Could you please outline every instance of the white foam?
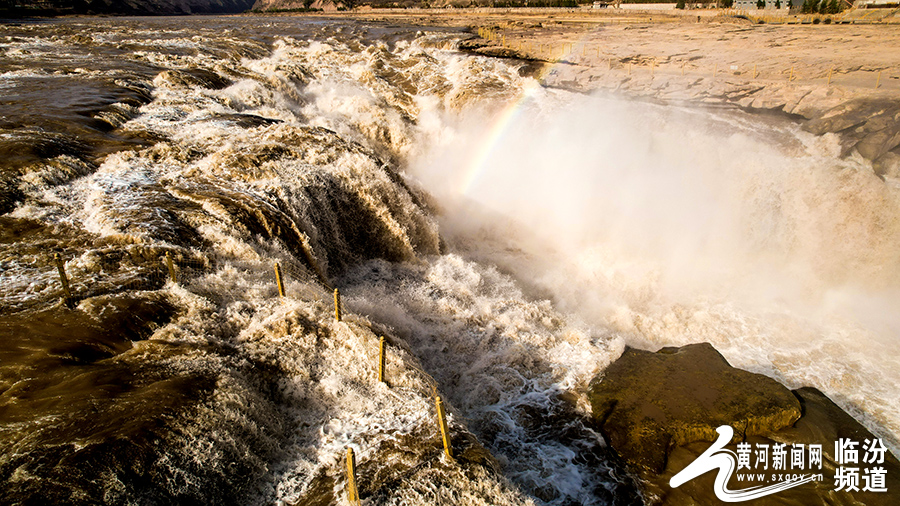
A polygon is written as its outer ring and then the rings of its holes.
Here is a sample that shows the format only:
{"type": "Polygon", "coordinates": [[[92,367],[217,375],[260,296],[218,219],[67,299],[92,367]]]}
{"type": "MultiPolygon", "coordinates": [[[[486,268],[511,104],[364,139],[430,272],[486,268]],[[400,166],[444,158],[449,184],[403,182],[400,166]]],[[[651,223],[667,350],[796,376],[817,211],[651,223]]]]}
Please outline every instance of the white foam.
{"type": "MultiPolygon", "coordinates": [[[[97,236],[191,252],[188,238],[167,236],[182,222],[196,233],[211,266],[191,279],[164,289],[185,312],[120,358],[152,361],[161,343],[190,343],[198,348],[164,360],[175,371],[216,371],[217,394],[197,408],[171,455],[224,466],[232,455],[258,472],[257,503],[288,503],[305,496],[321,476],[341,496],[344,448],[353,446],[361,462],[371,462],[393,441],[413,452],[397,469],[421,465],[437,440],[428,381],[416,369],[422,366],[435,377],[455,423],[465,424],[491,448],[509,478],[551,504],[600,502],[593,488],[617,486],[603,459],[585,465],[578,455],[601,452],[604,441],[579,421],[590,409],[582,395],[575,410],[547,420],[564,408],[560,393],[583,394],[589,379],[620,355],[626,343],[652,348],[709,340],[735,364],[798,386],[812,383],[896,443],[899,419],[896,298],[900,281],[897,190],[881,183],[862,160],[837,160],[837,139],[812,137],[790,126],[739,115],[635,104],[542,89],[503,60],[461,55],[449,49],[452,36],[428,34],[394,46],[333,39],[305,41],[284,37],[264,59],[217,58],[207,54],[173,55],[160,48],[202,49],[206,43],[185,33],[133,55],[162,68],[219,70],[235,79],[231,86],[215,91],[156,78],[153,100],[121,128],[163,138],[156,146],[108,156],[95,174],[52,189],[33,176],[34,193],[44,200],[21,205],[13,214],[77,224],[97,236]],[[285,241],[252,233],[223,200],[224,195],[267,218],[286,212],[299,237],[325,272],[350,245],[338,229],[340,210],[315,191],[324,179],[355,196],[405,262],[367,261],[337,279],[345,296],[347,323],[333,323],[330,295],[285,241]],[[409,193],[382,165],[399,164],[436,199],[449,252],[442,253],[436,223],[416,201],[427,200],[417,189],[409,193]],[[396,339],[389,358],[392,389],[372,382],[377,337],[364,318],[396,339]],[[290,266],[287,301],[277,299],[272,263],[290,266]],[[250,114],[281,122],[242,128],[234,118],[250,114]],[[269,381],[277,388],[263,396],[256,381],[269,381]],[[206,352],[205,345],[236,350],[234,354],[206,352]],[[517,115],[502,115],[513,103],[520,103],[517,115]],[[559,429],[576,436],[560,442],[559,429]],[[511,117],[500,129],[491,120],[511,117]]],[[[388,504],[421,504],[436,498],[457,504],[528,504],[534,501],[477,467],[466,472],[430,459],[383,499],[388,504]]],[[[26,297],[47,297],[56,282],[50,270],[36,277],[11,260],[0,278],[26,297]]],[[[75,273],[98,269],[99,261],[88,253],[69,261],[75,273]]]]}
{"type": "Polygon", "coordinates": [[[442,229],[456,233],[455,243],[475,258],[499,264],[540,293],[549,294],[558,308],[578,315],[595,327],[625,334],[633,345],[653,348],[702,341],[712,342],[733,364],[781,379],[791,386],[814,385],[855,414],[895,446],[900,428],[897,366],[899,356],[897,312],[891,310],[900,282],[896,253],[900,245],[900,193],[874,176],[870,166],[858,158],[839,160],[835,136],[812,137],[793,126],[730,112],[709,112],[633,103],[571,94],[561,106],[542,107],[547,95],[532,95],[499,137],[489,137],[490,121],[480,129],[463,114],[457,123],[472,130],[452,132],[454,142],[437,147],[414,163],[412,172],[439,196],[447,208],[442,229]],[[485,137],[497,141],[491,146],[478,145],[485,137]],[[489,148],[491,154],[480,161],[475,157],[489,148]]]}

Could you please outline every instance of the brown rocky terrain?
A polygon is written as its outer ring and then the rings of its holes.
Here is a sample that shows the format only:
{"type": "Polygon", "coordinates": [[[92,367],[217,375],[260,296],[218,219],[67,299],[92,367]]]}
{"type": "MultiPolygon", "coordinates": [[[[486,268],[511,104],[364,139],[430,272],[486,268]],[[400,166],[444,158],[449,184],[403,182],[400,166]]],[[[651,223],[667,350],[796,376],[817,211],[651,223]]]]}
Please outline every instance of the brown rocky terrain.
{"type": "Polygon", "coordinates": [[[845,156],[856,152],[873,163],[874,170],[881,175],[900,178],[900,53],[887,48],[900,46],[900,25],[758,25],[737,19],[711,18],[699,21],[646,15],[645,19],[576,27],[574,21],[499,23],[485,25],[473,51],[489,54],[499,50],[511,50],[511,55],[547,63],[539,75],[544,84],[586,91],[603,90],[660,102],[729,105],[753,111],[783,113],[792,116],[814,134],[840,133],[845,156]],[[550,38],[541,35],[545,30],[554,33],[550,38]]]}
{"type": "MultiPolygon", "coordinates": [[[[793,475],[813,471],[822,474],[822,480],[810,482],[748,503],[756,505],[895,505],[900,495],[900,462],[888,452],[881,465],[886,471],[886,492],[836,491],[833,479],[838,465],[834,443],[842,438],[862,444],[875,439],[874,435],[814,387],[791,391],[770,378],[733,368],[710,344],[702,343],[676,348],[663,348],[656,353],[628,348],[623,355],[592,382],[589,392],[594,418],[611,446],[640,478],[648,503],[670,505],[722,504],[713,494],[714,473],[708,473],[673,489],[668,481],[706,450],[716,438],[715,428],[724,424],[734,427],[734,440],[725,448],[735,452],[737,443],[801,445],[821,444],[823,453],[821,470],[808,466],[792,470],[793,475]]],[[[732,478],[728,488],[739,491],[749,486],[732,478]]],[[[856,466],[863,474],[868,467],[864,461],[856,466]]],[[[771,469],[771,476],[781,475],[771,469]]]]}
{"type": "Polygon", "coordinates": [[[828,24],[813,24],[810,17],[793,16],[781,19],[782,24],[758,23],[714,10],[680,11],[643,11],[627,9],[531,9],[361,10],[329,14],[365,20],[418,25],[467,27],[474,37],[460,48],[481,55],[523,59],[542,84],[587,92],[604,91],[662,103],[731,106],[757,112],[787,114],[813,134],[839,133],[845,157],[857,153],[872,162],[874,171],[882,177],[900,178],[900,51],[900,24],[896,15],[884,17],[883,22],[862,24],[859,12],[849,11],[828,24]]]}

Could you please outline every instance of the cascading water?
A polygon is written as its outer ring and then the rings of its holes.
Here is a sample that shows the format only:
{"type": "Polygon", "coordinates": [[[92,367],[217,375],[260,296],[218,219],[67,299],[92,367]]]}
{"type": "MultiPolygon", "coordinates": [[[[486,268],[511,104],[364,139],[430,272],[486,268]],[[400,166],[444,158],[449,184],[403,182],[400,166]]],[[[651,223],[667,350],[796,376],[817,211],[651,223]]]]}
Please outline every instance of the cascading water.
{"type": "Polygon", "coordinates": [[[525,90],[513,110],[499,115],[507,120],[486,131],[463,115],[452,139],[412,164],[412,172],[444,202],[442,230],[449,241],[472,258],[500,266],[537,296],[549,298],[564,313],[579,315],[587,324],[618,335],[634,346],[649,348],[709,341],[737,366],[772,376],[794,387],[809,385],[819,387],[897,446],[899,397],[897,393],[900,321],[894,308],[900,285],[900,195],[897,181],[879,179],[868,162],[858,157],[841,158],[838,137],[808,135],[786,119],[754,116],[731,110],[707,110],[636,103],[600,96],[560,96],[548,89],[525,90]],[[459,152],[457,144],[476,146],[472,151],[459,152]]]}
{"type": "Polygon", "coordinates": [[[0,469],[3,502],[141,503],[152,502],[332,504],[345,493],[342,457],[347,446],[357,450],[362,497],[378,504],[640,504],[634,485],[586,421],[585,386],[630,343],[650,347],[706,340],[718,346],[733,363],[789,382],[820,387],[896,444],[896,312],[889,311],[900,276],[897,187],[877,179],[861,160],[838,160],[832,139],[807,136],[788,124],[739,114],[637,104],[541,88],[509,61],[467,56],[452,50],[459,33],[362,23],[255,17],[135,20],[66,20],[1,28],[0,88],[9,93],[0,125],[0,153],[8,154],[0,186],[0,261],[2,265],[0,469]],[[433,388],[448,400],[459,462],[443,459],[433,417],[433,388]],[[74,311],[62,306],[52,252],[62,253],[78,301],[74,311]],[[374,382],[379,333],[390,341],[388,386],[374,382]],[[166,252],[177,264],[179,283],[166,283],[158,276],[166,252]],[[330,289],[344,292],[345,320],[334,322],[330,289]],[[279,299],[272,269],[277,261],[285,271],[287,299],[279,299]]]}

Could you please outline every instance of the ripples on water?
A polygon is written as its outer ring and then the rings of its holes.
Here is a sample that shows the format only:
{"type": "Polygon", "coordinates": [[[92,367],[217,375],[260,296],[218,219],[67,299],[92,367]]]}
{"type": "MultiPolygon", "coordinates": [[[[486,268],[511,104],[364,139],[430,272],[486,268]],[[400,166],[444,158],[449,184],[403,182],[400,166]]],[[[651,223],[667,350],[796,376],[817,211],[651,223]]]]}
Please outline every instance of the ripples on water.
{"type": "Polygon", "coordinates": [[[356,448],[362,496],[386,504],[582,504],[639,502],[630,481],[609,460],[602,442],[562,394],[614,356],[618,345],[568,321],[545,302],[531,302],[501,273],[444,251],[429,196],[406,180],[399,170],[432,130],[424,115],[511,100],[521,80],[515,68],[499,61],[465,57],[452,50],[457,32],[420,32],[407,27],[274,18],[181,18],[177,19],[75,19],[7,26],[0,31],[0,151],[2,155],[2,301],[0,360],[0,474],[3,502],[128,503],[266,503],[329,504],[344,500],[344,447],[356,448]],[[422,368],[435,375],[449,402],[459,463],[442,459],[429,378],[422,368]],[[390,388],[374,382],[377,334],[388,336],[390,388]],[[63,257],[78,307],[65,308],[52,254],[63,257]],[[332,321],[331,286],[347,287],[345,323],[332,321]],[[400,328],[361,315],[388,310],[417,324],[400,328]],[[276,261],[285,272],[287,299],[278,300],[273,272],[276,261]],[[181,282],[171,284],[162,260],[169,253],[181,282]],[[573,365],[545,356],[548,348],[578,359],[573,365]],[[452,353],[459,370],[446,371],[438,356],[452,353]]]}
{"type": "Polygon", "coordinates": [[[895,381],[898,356],[889,294],[898,286],[899,207],[895,188],[876,179],[860,160],[837,161],[829,139],[812,139],[791,126],[765,124],[741,115],[622,103],[536,87],[512,62],[462,55],[453,49],[460,32],[371,23],[258,17],[165,19],[71,19],[0,27],[0,301],[0,429],[2,502],[331,504],[344,500],[344,449],[356,449],[362,498],[378,504],[640,504],[642,499],[585,419],[585,384],[629,343],[650,347],[709,339],[733,362],[792,383],[817,385],[892,440],[897,426],[895,381]],[[434,385],[449,403],[458,462],[443,458],[433,412],[434,385]],[[867,307],[876,321],[809,317],[816,297],[867,307]],[[375,382],[378,337],[389,340],[388,387],[375,382]],[[53,254],[63,257],[77,307],[65,307],[53,254]],[[345,322],[334,322],[331,288],[344,291],[345,322]],[[273,267],[280,263],[288,297],[279,300],[273,267]],[[172,258],[179,283],[167,282],[166,253],[172,258]],[[772,280],[796,275],[798,287],[772,280]]]}

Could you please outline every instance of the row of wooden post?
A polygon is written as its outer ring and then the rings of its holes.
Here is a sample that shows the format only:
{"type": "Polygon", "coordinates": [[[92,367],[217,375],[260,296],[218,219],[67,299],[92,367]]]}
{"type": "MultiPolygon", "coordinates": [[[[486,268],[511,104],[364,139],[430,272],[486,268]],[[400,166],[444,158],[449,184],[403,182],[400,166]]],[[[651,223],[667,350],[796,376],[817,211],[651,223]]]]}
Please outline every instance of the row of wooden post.
{"type": "MultiPolygon", "coordinates": [[[[65,269],[65,263],[59,253],[55,253],[54,257],[64,294],[64,302],[71,307],[75,300],[71,291],[69,279],[65,269]]],[[[169,276],[170,281],[174,284],[178,282],[177,272],[170,252],[166,252],[164,260],[169,276]]],[[[284,282],[279,262],[274,266],[279,297],[285,297],[284,282]]],[[[336,287],[334,291],[335,317],[336,321],[341,321],[341,308],[339,291],[336,287]]]]}
{"type": "MultiPolygon", "coordinates": [[[[440,396],[435,395],[435,404],[438,423],[441,434],[444,452],[448,458],[453,459],[453,452],[450,433],[445,410],[444,404],[440,396]]],[[[346,459],[347,471],[347,493],[348,501],[353,505],[359,505],[360,501],[355,470],[356,466],[355,455],[353,449],[348,447],[346,459]]],[[[379,342],[378,377],[379,382],[386,383],[386,370],[385,366],[386,362],[386,351],[387,343],[385,337],[381,336],[379,342]]]]}
{"type": "MultiPolygon", "coordinates": [[[[71,291],[69,279],[65,269],[65,263],[59,253],[55,253],[54,257],[64,294],[63,302],[70,307],[74,306],[75,300],[71,291]]],[[[165,264],[166,264],[170,279],[173,283],[177,283],[177,277],[174,265],[170,252],[165,252],[165,264]]]]}
{"type": "MultiPolygon", "coordinates": [[[[446,414],[443,402],[439,395],[435,395],[436,411],[440,430],[442,435],[443,445],[445,453],[449,458],[453,459],[453,453],[449,430],[446,419],[446,414]]],[[[385,337],[381,336],[379,341],[378,382],[387,383],[386,378],[386,351],[387,343],[385,337]]]]}
{"type": "MultiPolygon", "coordinates": [[[[441,431],[444,449],[445,453],[449,458],[453,458],[453,453],[449,430],[446,419],[446,414],[443,402],[439,395],[435,395],[436,410],[439,427],[441,431]]],[[[386,378],[386,358],[387,342],[384,336],[381,336],[379,342],[378,377],[378,382],[387,383],[386,378]]]]}
{"type": "MultiPolygon", "coordinates": [[[[348,447],[346,459],[347,471],[347,487],[348,499],[351,504],[360,504],[360,500],[356,480],[355,470],[356,466],[355,456],[352,448],[348,447]]],[[[443,402],[440,396],[436,396],[435,400],[437,416],[445,454],[452,459],[453,453],[446,413],[443,402]]],[[[387,342],[384,336],[379,338],[378,382],[387,383],[386,376],[386,356],[387,342]]],[[[334,295],[335,321],[342,321],[342,309],[339,289],[335,288],[334,295]]],[[[280,266],[277,262],[275,266],[276,281],[280,298],[286,296],[280,266]]]]}
{"type": "MultiPolygon", "coordinates": [[[[347,448],[346,462],[347,466],[347,487],[348,499],[351,504],[359,505],[360,501],[356,479],[356,465],[355,456],[352,448],[347,448]]],[[[452,459],[453,453],[449,429],[446,418],[446,414],[443,402],[440,396],[436,396],[435,400],[437,416],[445,454],[452,459]]],[[[71,307],[74,301],[62,257],[57,253],[55,259],[65,296],[64,302],[71,307]]],[[[378,382],[386,383],[386,339],[382,336],[379,341],[378,382]]],[[[284,284],[280,264],[276,263],[275,267],[276,281],[280,298],[285,296],[284,284]]],[[[173,283],[177,282],[176,274],[170,253],[168,251],[165,256],[165,262],[169,272],[170,278],[173,283]]],[[[341,322],[341,307],[339,289],[334,289],[335,319],[341,322]]]]}
{"type": "MultiPolygon", "coordinates": [[[[279,297],[284,298],[286,295],[283,278],[281,271],[280,264],[276,262],[274,267],[279,297]]],[[[336,321],[342,321],[342,313],[339,289],[335,288],[334,291],[334,312],[336,321]]]]}
{"type": "MultiPolygon", "coordinates": [[[[435,396],[436,411],[445,454],[452,459],[453,453],[449,429],[446,418],[446,413],[443,402],[440,396],[435,396]]],[[[359,497],[355,475],[355,458],[352,448],[347,448],[348,498],[352,504],[359,504],[359,497]]],[[[74,301],[65,269],[65,265],[60,255],[56,253],[55,259],[64,293],[64,302],[71,307],[74,301]]],[[[387,342],[383,336],[379,339],[378,382],[386,383],[386,356],[387,342]]],[[[283,298],[285,294],[284,282],[279,262],[274,267],[279,296],[283,298]]],[[[337,287],[334,291],[335,321],[341,321],[342,317],[340,293],[337,287]]],[[[177,283],[176,271],[170,253],[166,251],[165,262],[172,282],[177,283]]]]}
{"type": "MultiPolygon", "coordinates": [[[[346,453],[347,483],[347,497],[350,505],[361,505],[356,475],[356,461],[355,454],[352,448],[348,447],[346,453]]],[[[439,395],[436,398],[436,406],[441,433],[443,441],[445,454],[452,459],[453,455],[450,439],[450,435],[446,420],[446,415],[443,403],[439,395]]]]}
{"type": "MultiPolygon", "coordinates": [[[[478,30],[479,37],[486,40],[493,41],[499,41],[503,47],[507,47],[507,43],[505,35],[498,35],[492,30],[481,27],[478,30]]],[[[575,43],[562,43],[560,49],[560,55],[574,52],[575,43]]],[[[882,71],[879,71],[876,78],[875,89],[880,88],[882,75],[882,71]]],[[[794,81],[794,66],[790,67],[788,81],[790,82],[794,81]]],[[[834,69],[833,65],[828,73],[827,84],[831,84],[834,69]]],[[[756,79],[759,75],[757,71],[757,64],[753,65],[752,79],[756,79]]],[[[514,44],[518,51],[525,47],[529,49],[533,48],[530,42],[526,47],[519,44],[514,44]]],[[[650,64],[651,77],[655,70],[656,62],[654,59],[650,64]]],[[[582,46],[582,56],[586,56],[588,49],[588,43],[582,46]]],[[[544,52],[545,43],[538,44],[539,54],[544,52]]],[[[712,75],[715,79],[718,69],[718,65],[716,62],[712,75]]],[[[685,75],[685,62],[682,63],[681,70],[681,76],[685,75]]],[[[632,74],[632,63],[628,63],[628,75],[632,74]]],[[[596,54],[599,59],[600,56],[600,46],[596,46],[596,54]]],[[[553,54],[553,45],[547,44],[550,54],[553,54]]],[[[611,58],[608,58],[608,70],[612,70],[611,58]]]]}

